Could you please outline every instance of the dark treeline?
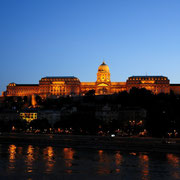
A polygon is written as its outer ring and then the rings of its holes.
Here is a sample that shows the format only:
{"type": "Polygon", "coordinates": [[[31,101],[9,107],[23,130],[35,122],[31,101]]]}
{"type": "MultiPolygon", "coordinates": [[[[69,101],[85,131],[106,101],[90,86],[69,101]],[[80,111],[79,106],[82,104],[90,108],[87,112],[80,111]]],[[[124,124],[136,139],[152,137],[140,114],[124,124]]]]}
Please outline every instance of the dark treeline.
{"type": "MultiPolygon", "coordinates": [[[[62,112],[61,118],[52,126],[46,119],[42,120],[37,119],[33,121],[29,125],[27,122],[19,120],[18,117],[16,120],[9,122],[1,122],[1,129],[10,130],[12,126],[17,126],[21,129],[30,128],[41,129],[45,128],[64,129],[71,129],[72,133],[92,134],[96,134],[101,131],[104,132],[114,132],[118,129],[128,132],[132,132],[132,135],[138,133],[144,129],[146,129],[149,136],[160,137],[165,137],[170,134],[178,136],[178,132],[180,132],[180,96],[175,95],[171,92],[170,94],[163,94],[163,93],[155,95],[146,89],[142,89],[132,88],[129,93],[125,92],[121,92],[113,95],[95,96],[93,90],[88,92],[85,96],[73,97],[61,97],[56,99],[50,98],[43,100],[38,96],[35,96],[40,110],[44,110],[49,109],[54,110],[58,110],[62,112]],[[96,113],[98,105],[102,106],[107,104],[116,105],[120,105],[119,112],[128,107],[135,107],[142,108],[146,110],[146,118],[145,116],[143,127],[131,126],[121,118],[107,122],[97,119],[96,113]],[[78,109],[75,111],[70,111],[72,107],[76,107],[78,109]]],[[[30,106],[30,100],[28,97],[20,98],[22,97],[17,97],[15,101],[13,97],[8,97],[4,100],[4,104],[1,110],[6,109],[10,109],[14,108],[19,111],[24,108],[30,106]]]]}

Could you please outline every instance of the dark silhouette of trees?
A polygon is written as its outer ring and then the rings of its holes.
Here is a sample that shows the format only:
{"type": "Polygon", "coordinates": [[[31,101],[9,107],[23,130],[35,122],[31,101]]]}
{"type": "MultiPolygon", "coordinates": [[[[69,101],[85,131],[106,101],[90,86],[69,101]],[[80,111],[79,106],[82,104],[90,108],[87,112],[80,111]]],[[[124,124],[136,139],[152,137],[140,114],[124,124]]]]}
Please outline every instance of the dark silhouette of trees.
{"type": "Polygon", "coordinates": [[[94,96],[95,94],[95,90],[93,89],[94,90],[90,90],[84,95],[89,96],[94,96]]]}
{"type": "Polygon", "coordinates": [[[29,125],[29,127],[32,127],[32,129],[38,129],[42,131],[45,129],[49,130],[47,129],[51,128],[51,126],[48,121],[47,119],[37,119],[32,121],[31,121],[29,125]]]}
{"type": "MultiPolygon", "coordinates": [[[[143,89],[132,88],[129,93],[125,91],[110,95],[95,96],[95,91],[93,90],[88,91],[85,96],[77,97],[61,97],[56,99],[50,98],[43,100],[38,96],[36,96],[36,102],[40,105],[41,109],[48,109],[60,111],[69,107],[76,107],[78,111],[68,114],[62,115],[61,120],[54,124],[55,128],[72,128],[75,133],[96,134],[100,129],[106,131],[112,131],[112,132],[118,128],[123,129],[130,129],[137,132],[140,131],[134,127],[128,127],[127,123],[122,117],[117,120],[109,121],[108,123],[101,120],[97,120],[95,114],[97,110],[97,106],[111,105],[120,106],[120,111],[130,107],[142,108],[146,110],[147,114],[143,128],[147,130],[150,136],[159,137],[168,136],[168,132],[176,132],[180,133],[180,96],[176,95],[172,92],[168,94],[161,93],[156,95],[151,93],[153,92],[143,89]]],[[[25,129],[31,125],[34,129],[47,129],[51,127],[47,120],[33,120],[29,125],[21,120],[17,120],[11,121],[1,121],[0,126],[0,131],[11,131],[13,125],[18,129],[25,129]]],[[[23,108],[28,106],[30,98],[26,97],[5,97],[1,110],[8,109],[20,112],[23,108]]]]}

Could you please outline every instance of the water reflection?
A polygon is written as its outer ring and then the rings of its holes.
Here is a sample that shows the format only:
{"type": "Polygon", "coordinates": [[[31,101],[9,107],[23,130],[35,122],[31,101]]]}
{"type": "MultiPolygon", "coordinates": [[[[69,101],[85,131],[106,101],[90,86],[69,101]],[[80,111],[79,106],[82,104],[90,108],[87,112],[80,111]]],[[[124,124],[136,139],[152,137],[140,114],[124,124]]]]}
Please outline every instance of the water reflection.
{"type": "Polygon", "coordinates": [[[109,161],[109,157],[107,153],[106,154],[103,150],[99,150],[98,153],[99,157],[99,161],[97,173],[100,174],[109,174],[111,172],[110,168],[109,164],[110,165],[109,161]]]}
{"type": "Polygon", "coordinates": [[[71,174],[72,173],[72,169],[69,169],[70,168],[72,167],[72,163],[74,159],[74,155],[75,151],[71,148],[65,148],[64,147],[63,152],[64,157],[65,165],[68,169],[66,170],[67,173],[71,174]]]}
{"type": "Polygon", "coordinates": [[[179,157],[173,154],[167,154],[166,156],[169,164],[173,166],[175,169],[170,172],[172,172],[172,176],[177,179],[180,179],[180,172],[178,170],[180,163],[179,165],[180,161],[179,157]]]}
{"type": "Polygon", "coordinates": [[[9,170],[13,170],[15,167],[15,162],[16,156],[15,158],[16,154],[16,146],[12,144],[11,146],[10,144],[8,149],[9,155],[9,164],[8,168],[9,170]]]}
{"type": "Polygon", "coordinates": [[[149,178],[149,159],[148,155],[140,153],[139,158],[140,165],[142,170],[141,173],[142,171],[142,180],[148,180],[149,178]]]}
{"type": "Polygon", "coordinates": [[[53,147],[49,146],[48,147],[44,149],[43,153],[43,157],[45,161],[46,159],[46,169],[47,167],[46,172],[51,172],[53,169],[55,162],[54,152],[53,147]]]}
{"type": "Polygon", "coordinates": [[[117,169],[116,167],[116,172],[119,173],[120,171],[120,166],[123,160],[122,156],[119,151],[117,153],[116,151],[115,158],[115,162],[117,169]]]}
{"type": "Polygon", "coordinates": [[[177,156],[173,154],[167,154],[167,158],[169,163],[175,167],[178,167],[179,165],[179,161],[180,161],[178,156],[177,156]]]}
{"type": "Polygon", "coordinates": [[[22,155],[23,151],[23,148],[21,147],[17,147],[17,153],[18,155],[22,155]]]}
{"type": "Polygon", "coordinates": [[[34,149],[32,145],[29,145],[27,149],[27,153],[25,163],[26,161],[27,168],[27,172],[30,173],[33,171],[33,167],[34,155],[34,149]]]}
{"type": "Polygon", "coordinates": [[[138,154],[134,152],[130,152],[129,154],[135,156],[138,154]]]}
{"type": "Polygon", "coordinates": [[[10,179],[16,179],[17,176],[21,178],[18,179],[40,179],[41,176],[53,179],[55,177],[71,177],[76,175],[82,179],[88,174],[96,176],[96,179],[101,179],[104,177],[110,179],[136,179],[140,180],[161,179],[169,179],[173,180],[180,179],[180,158],[179,154],[153,153],[137,153],[133,152],[131,153],[127,152],[99,150],[89,150],[79,149],[75,150],[71,148],[67,148],[53,147],[49,146],[47,147],[30,145],[24,146],[17,146],[12,144],[10,145],[2,145],[0,149],[0,169],[6,177],[10,176],[10,179]],[[15,178],[12,176],[16,176],[15,178]]]}
{"type": "Polygon", "coordinates": [[[98,152],[99,156],[99,162],[103,162],[104,161],[103,154],[103,150],[99,150],[98,152]]]}

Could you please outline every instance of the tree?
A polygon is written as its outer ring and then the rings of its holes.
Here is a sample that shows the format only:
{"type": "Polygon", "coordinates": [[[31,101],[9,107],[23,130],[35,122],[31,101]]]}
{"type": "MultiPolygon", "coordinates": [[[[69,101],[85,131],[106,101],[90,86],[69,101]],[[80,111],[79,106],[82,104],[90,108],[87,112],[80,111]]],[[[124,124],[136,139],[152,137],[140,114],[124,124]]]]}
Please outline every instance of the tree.
{"type": "Polygon", "coordinates": [[[95,94],[95,90],[93,89],[91,90],[90,90],[84,95],[89,96],[94,96],[95,94]]]}

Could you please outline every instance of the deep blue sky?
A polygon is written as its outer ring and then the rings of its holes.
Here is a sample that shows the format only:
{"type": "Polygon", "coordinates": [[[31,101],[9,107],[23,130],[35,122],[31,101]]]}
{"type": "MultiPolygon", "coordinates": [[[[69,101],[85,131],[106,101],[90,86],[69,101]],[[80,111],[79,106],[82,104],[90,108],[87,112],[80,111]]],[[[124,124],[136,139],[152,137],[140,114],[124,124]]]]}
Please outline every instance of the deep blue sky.
{"type": "Polygon", "coordinates": [[[20,83],[37,83],[43,76],[62,76],[73,75],[77,77],[82,81],[96,81],[96,75],[98,67],[104,59],[110,68],[111,76],[111,81],[125,81],[130,75],[164,75],[169,77],[171,83],[180,83],[180,0],[0,0],[0,60],[1,64],[0,77],[0,91],[5,90],[7,84],[11,82],[20,83]]]}

